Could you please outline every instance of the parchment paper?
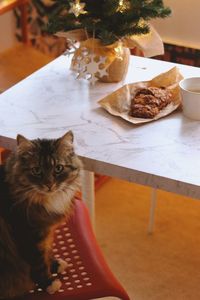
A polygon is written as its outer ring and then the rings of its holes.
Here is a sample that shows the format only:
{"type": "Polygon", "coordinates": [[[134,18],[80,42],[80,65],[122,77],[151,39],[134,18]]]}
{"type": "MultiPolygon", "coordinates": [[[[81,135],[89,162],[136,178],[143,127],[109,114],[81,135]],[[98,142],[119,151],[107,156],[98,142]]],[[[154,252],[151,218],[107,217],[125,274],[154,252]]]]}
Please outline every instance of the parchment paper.
{"type": "Polygon", "coordinates": [[[184,78],[180,73],[178,68],[174,67],[168,71],[157,76],[150,81],[140,82],[125,85],[119,89],[100,100],[98,103],[111,114],[122,118],[134,124],[138,124],[143,123],[154,121],[167,115],[168,115],[178,108],[181,103],[181,97],[179,87],[179,81],[184,78]],[[133,117],[129,115],[130,111],[131,101],[138,88],[146,88],[148,87],[164,87],[169,89],[172,95],[172,102],[163,109],[153,118],[141,118],[133,117]]]}

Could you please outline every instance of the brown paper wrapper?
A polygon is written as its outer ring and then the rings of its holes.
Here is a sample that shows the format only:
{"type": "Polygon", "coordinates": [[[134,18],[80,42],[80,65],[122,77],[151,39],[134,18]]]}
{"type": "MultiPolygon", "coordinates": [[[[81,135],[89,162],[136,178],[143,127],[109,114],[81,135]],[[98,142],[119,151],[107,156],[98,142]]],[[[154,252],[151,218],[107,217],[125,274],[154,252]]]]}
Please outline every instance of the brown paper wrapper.
{"type": "MultiPolygon", "coordinates": [[[[123,38],[120,40],[123,44],[123,47],[131,49],[134,49],[136,46],[142,52],[144,57],[150,57],[158,55],[162,55],[164,52],[163,42],[162,42],[161,38],[158,33],[151,24],[149,24],[150,32],[146,34],[138,35],[134,35],[123,38]]],[[[88,35],[87,31],[83,29],[76,29],[65,32],[58,32],[54,35],[68,39],[73,40],[80,42],[86,41],[87,45],[90,49],[90,41],[92,37],[88,35]],[[88,42],[89,40],[89,44],[88,46],[88,42]]],[[[111,51],[113,49],[117,46],[117,42],[115,43],[110,45],[103,48],[99,45],[100,52],[109,50],[110,47],[111,51]]],[[[96,45],[94,45],[95,47],[96,49],[96,45]]],[[[101,54],[98,55],[102,55],[102,52],[101,54]]]]}
{"type": "Polygon", "coordinates": [[[160,36],[159,35],[152,25],[149,24],[150,30],[150,32],[146,34],[140,35],[135,35],[124,38],[123,41],[124,46],[129,48],[132,49],[136,47],[142,52],[144,57],[150,57],[164,54],[164,48],[163,43],[160,36]]]}
{"type": "Polygon", "coordinates": [[[99,81],[109,83],[122,81],[125,77],[127,73],[129,64],[130,56],[130,50],[127,48],[123,48],[123,51],[122,58],[115,58],[113,62],[111,63],[107,69],[107,71],[108,75],[99,78],[99,81]]]}
{"type": "Polygon", "coordinates": [[[181,103],[181,97],[179,87],[179,82],[183,77],[176,66],[168,71],[157,76],[150,81],[140,82],[125,85],[111,94],[100,100],[98,103],[111,114],[122,118],[134,124],[139,124],[154,121],[168,115],[178,108],[181,103]],[[130,112],[131,100],[133,96],[138,88],[142,88],[153,87],[163,87],[167,88],[171,91],[172,95],[172,102],[163,109],[153,118],[149,119],[139,118],[133,117],[129,115],[130,112]]]}

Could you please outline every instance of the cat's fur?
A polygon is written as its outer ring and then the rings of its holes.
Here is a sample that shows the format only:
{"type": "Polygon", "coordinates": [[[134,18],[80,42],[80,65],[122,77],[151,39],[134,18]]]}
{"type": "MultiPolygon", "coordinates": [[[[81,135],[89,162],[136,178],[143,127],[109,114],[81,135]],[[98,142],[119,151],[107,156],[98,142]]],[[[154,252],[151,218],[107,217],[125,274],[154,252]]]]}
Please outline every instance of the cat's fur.
{"type": "Polygon", "coordinates": [[[18,134],[17,141],[18,144],[16,152],[11,154],[7,161],[5,166],[1,166],[0,173],[0,298],[10,298],[21,295],[33,287],[34,283],[38,283],[43,288],[52,293],[60,287],[60,282],[54,280],[51,274],[62,269],[61,262],[53,260],[51,250],[53,238],[53,230],[65,219],[69,216],[75,193],[78,190],[80,182],[80,170],[82,165],[79,159],[75,154],[73,148],[73,133],[70,131],[60,138],[55,140],[29,140],[18,134]]]}

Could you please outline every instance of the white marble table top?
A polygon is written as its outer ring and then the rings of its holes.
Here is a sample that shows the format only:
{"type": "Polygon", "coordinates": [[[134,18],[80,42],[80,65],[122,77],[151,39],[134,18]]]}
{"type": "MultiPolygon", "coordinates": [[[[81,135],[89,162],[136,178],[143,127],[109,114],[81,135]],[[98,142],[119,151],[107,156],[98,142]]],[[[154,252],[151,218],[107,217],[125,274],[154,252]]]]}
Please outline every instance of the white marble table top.
{"type": "MultiPolygon", "coordinates": [[[[124,83],[114,84],[99,83],[93,87],[84,80],[76,80],[74,75],[69,69],[70,59],[63,55],[15,86],[0,95],[0,145],[12,149],[15,145],[15,138],[18,132],[29,138],[58,138],[71,128],[75,134],[76,151],[83,159],[86,169],[92,171],[124,179],[130,181],[178,193],[200,199],[200,122],[190,120],[184,117],[181,112],[176,112],[160,120],[139,126],[131,124],[117,117],[112,116],[101,108],[97,102],[108,94],[120,87],[125,83],[148,80],[162,72],[169,70],[175,64],[132,56],[127,77],[124,83]]],[[[200,68],[178,65],[182,74],[186,77],[200,76],[200,68]]]]}

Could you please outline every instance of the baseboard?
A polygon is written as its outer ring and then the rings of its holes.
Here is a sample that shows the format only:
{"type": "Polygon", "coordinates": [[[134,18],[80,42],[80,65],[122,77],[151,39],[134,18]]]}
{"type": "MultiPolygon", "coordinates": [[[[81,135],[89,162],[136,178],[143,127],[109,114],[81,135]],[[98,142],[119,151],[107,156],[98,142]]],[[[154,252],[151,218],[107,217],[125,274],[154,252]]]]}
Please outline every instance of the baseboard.
{"type": "Polygon", "coordinates": [[[168,44],[169,43],[164,43],[164,47],[165,51],[164,55],[158,56],[154,58],[160,59],[166,61],[178,63],[188,65],[199,67],[200,67],[200,50],[198,49],[176,45],[168,44]]]}

